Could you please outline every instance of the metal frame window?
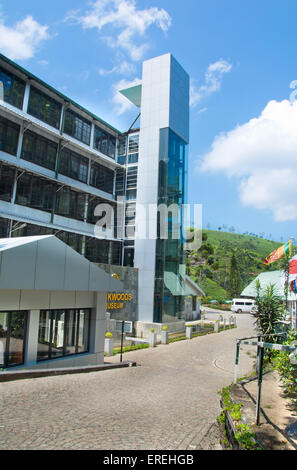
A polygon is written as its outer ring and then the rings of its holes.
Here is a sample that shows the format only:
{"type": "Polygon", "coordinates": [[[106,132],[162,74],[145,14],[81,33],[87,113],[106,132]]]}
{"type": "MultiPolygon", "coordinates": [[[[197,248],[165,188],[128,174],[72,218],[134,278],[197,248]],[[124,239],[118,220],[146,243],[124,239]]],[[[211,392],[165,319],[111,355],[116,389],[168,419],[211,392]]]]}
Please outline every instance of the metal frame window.
{"type": "Polygon", "coordinates": [[[75,233],[62,231],[59,231],[54,235],[76,251],[81,254],[82,252],[82,248],[83,236],[75,233]]]}
{"type": "Polygon", "coordinates": [[[0,218],[0,238],[8,238],[9,234],[10,220],[8,219],[0,218]]]}
{"type": "Polygon", "coordinates": [[[17,152],[18,142],[20,129],[19,125],[0,116],[0,151],[6,152],[15,156],[16,156],[17,152]]]}
{"type": "Polygon", "coordinates": [[[88,175],[88,170],[89,162],[88,158],[82,156],[68,149],[64,148],[61,152],[59,167],[59,173],[82,182],[87,183],[88,175]]]}
{"type": "Polygon", "coordinates": [[[86,194],[74,191],[67,187],[62,187],[57,193],[56,202],[55,213],[62,216],[74,219],[84,221],[85,203],[86,194]]]}
{"type": "Polygon", "coordinates": [[[69,135],[86,144],[90,146],[91,128],[91,123],[74,112],[74,111],[67,109],[65,115],[64,132],[69,135]]]}
{"type": "Polygon", "coordinates": [[[114,171],[108,168],[97,163],[93,163],[92,167],[91,168],[90,181],[90,185],[96,187],[96,188],[108,193],[113,194],[114,176],[114,171]]]}
{"type": "Polygon", "coordinates": [[[139,134],[133,135],[134,134],[130,135],[129,136],[128,152],[129,154],[138,153],[139,151],[139,134]]]}
{"type": "Polygon", "coordinates": [[[115,137],[99,128],[99,127],[95,126],[93,147],[102,153],[114,159],[115,157],[116,143],[116,139],[115,137]]]}
{"type": "Polygon", "coordinates": [[[56,143],[49,140],[31,131],[27,131],[24,133],[23,140],[21,158],[25,160],[30,161],[43,167],[53,170],[55,170],[58,145],[56,143]]]}
{"type": "Polygon", "coordinates": [[[85,353],[89,351],[91,309],[68,309],[66,310],[41,310],[39,324],[38,347],[37,360],[39,361],[55,359],[61,357],[66,357],[77,354],[85,353]]]}
{"type": "Polygon", "coordinates": [[[30,90],[30,94],[28,108],[28,113],[34,116],[52,126],[59,129],[60,125],[61,113],[62,109],[62,105],[58,102],[44,93],[32,86],[31,86],[30,90]]]}
{"type": "Polygon", "coordinates": [[[132,166],[134,167],[128,167],[127,172],[127,178],[126,187],[127,189],[136,188],[137,186],[137,181],[138,167],[136,166],[132,166]]]}
{"type": "Polygon", "coordinates": [[[0,200],[3,200],[9,202],[11,201],[13,190],[15,178],[16,170],[10,166],[4,165],[0,163],[0,200]]]}
{"type": "Polygon", "coordinates": [[[25,87],[25,82],[6,70],[0,67],[0,80],[3,84],[4,92],[4,101],[22,110],[24,97],[25,87]]]}
{"type": "Polygon", "coordinates": [[[29,173],[25,173],[19,175],[17,186],[16,197],[16,204],[18,204],[45,211],[52,211],[53,208],[54,194],[57,188],[57,185],[46,179],[33,175],[29,173]]]}

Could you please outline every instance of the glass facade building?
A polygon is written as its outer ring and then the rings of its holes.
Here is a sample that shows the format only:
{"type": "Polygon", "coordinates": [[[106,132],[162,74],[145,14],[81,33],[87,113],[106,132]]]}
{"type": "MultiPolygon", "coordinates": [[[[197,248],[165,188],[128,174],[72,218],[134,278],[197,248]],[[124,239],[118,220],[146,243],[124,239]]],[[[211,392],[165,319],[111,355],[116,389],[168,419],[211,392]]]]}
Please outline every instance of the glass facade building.
{"type": "MultiPolygon", "coordinates": [[[[124,95],[141,109],[141,116],[127,132],[121,132],[38,78],[0,54],[0,78],[4,92],[3,100],[0,104],[0,237],[14,237],[53,234],[92,262],[139,268],[139,320],[163,323],[177,320],[183,317],[183,295],[174,290],[168,279],[178,278],[184,265],[183,240],[173,238],[178,216],[168,213],[168,239],[162,239],[160,212],[156,221],[157,232],[154,240],[138,240],[136,230],[141,223],[139,205],[164,204],[167,208],[174,203],[179,207],[186,202],[187,184],[187,170],[189,87],[188,76],[170,54],[144,62],[142,83],[124,95]],[[96,223],[101,219],[95,214],[98,204],[108,204],[114,209],[113,230],[106,230],[106,238],[98,239],[95,234],[96,223]]],[[[50,357],[86,348],[86,342],[80,342],[79,334],[82,317],[79,310],[67,311],[43,311],[40,329],[39,356],[50,357]],[[58,324],[63,332],[63,346],[56,348],[58,324]]]]}
{"type": "Polygon", "coordinates": [[[162,234],[161,219],[162,214],[159,211],[158,216],[156,251],[155,299],[154,312],[154,322],[161,322],[169,321],[173,318],[182,319],[184,310],[184,296],[173,295],[170,289],[165,282],[165,273],[168,278],[171,274],[176,280],[180,275],[180,266],[185,265],[185,254],[183,244],[183,228],[182,224],[183,218],[182,209],[182,205],[186,204],[187,190],[187,159],[188,147],[187,143],[177,136],[170,128],[160,130],[160,147],[159,170],[158,195],[158,206],[163,205],[168,209],[167,217],[166,234],[162,234]],[[175,205],[179,207],[179,213],[169,210],[171,205],[175,205]],[[166,235],[166,239],[162,239],[162,235],[166,235]]]}

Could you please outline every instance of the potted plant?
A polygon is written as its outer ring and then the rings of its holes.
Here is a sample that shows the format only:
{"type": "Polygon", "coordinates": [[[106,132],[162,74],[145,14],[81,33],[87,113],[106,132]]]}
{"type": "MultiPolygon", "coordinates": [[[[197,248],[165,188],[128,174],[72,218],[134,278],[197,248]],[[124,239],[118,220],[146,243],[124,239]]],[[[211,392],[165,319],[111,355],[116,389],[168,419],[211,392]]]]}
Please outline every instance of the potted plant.
{"type": "Polygon", "coordinates": [[[107,332],[105,336],[105,347],[104,352],[105,352],[107,356],[113,356],[113,339],[112,334],[111,332],[107,332]]]}
{"type": "Polygon", "coordinates": [[[165,325],[164,325],[161,332],[161,343],[164,344],[168,344],[168,327],[165,325]]]}
{"type": "Polygon", "coordinates": [[[155,347],[156,345],[157,340],[156,336],[157,336],[154,328],[151,328],[151,329],[149,333],[149,343],[151,347],[155,347]]]}

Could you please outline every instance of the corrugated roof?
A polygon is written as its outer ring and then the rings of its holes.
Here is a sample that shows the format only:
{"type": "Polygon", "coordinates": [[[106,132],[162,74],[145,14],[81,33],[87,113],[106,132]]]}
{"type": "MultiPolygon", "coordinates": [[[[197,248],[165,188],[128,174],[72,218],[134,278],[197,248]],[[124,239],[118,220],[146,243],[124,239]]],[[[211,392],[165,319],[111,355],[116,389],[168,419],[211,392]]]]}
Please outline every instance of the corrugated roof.
{"type": "MultiPolygon", "coordinates": [[[[241,295],[243,297],[256,297],[257,293],[256,285],[258,280],[260,283],[260,293],[263,294],[267,286],[271,285],[275,285],[275,294],[284,299],[285,297],[284,292],[285,280],[284,271],[270,271],[268,272],[262,273],[255,278],[242,292],[241,295]]],[[[289,289],[288,300],[296,300],[296,296],[289,289]]]]}

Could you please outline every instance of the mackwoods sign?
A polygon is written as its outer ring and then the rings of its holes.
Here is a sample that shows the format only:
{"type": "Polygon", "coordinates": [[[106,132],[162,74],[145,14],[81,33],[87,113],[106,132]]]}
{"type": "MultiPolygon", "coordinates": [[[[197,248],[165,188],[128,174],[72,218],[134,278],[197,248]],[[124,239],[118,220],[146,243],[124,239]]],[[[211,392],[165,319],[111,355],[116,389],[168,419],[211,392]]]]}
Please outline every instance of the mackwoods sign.
{"type": "Polygon", "coordinates": [[[132,293],[108,293],[107,295],[107,299],[106,310],[121,309],[125,308],[124,307],[124,303],[129,302],[131,302],[132,298],[133,298],[132,293]]]}

